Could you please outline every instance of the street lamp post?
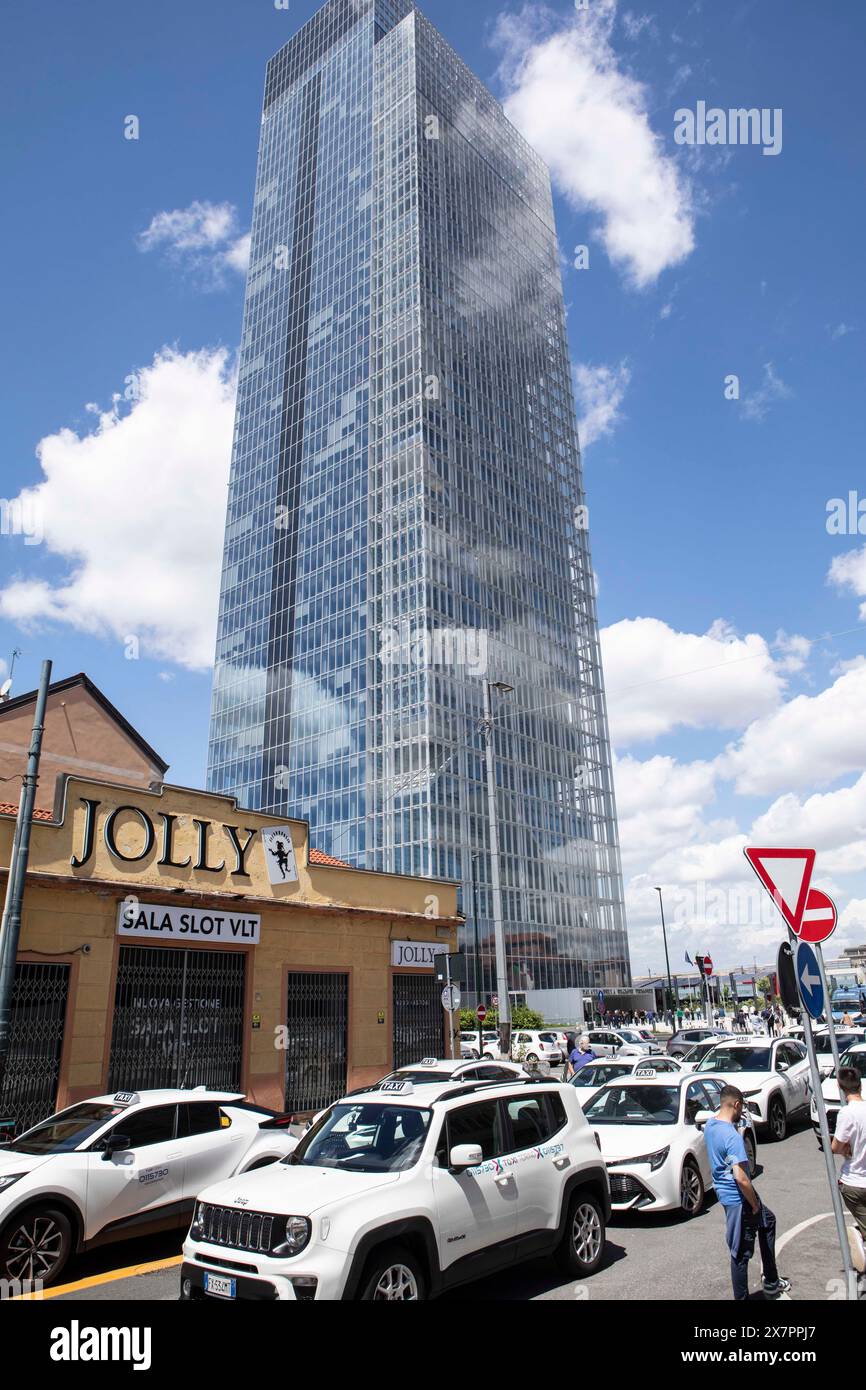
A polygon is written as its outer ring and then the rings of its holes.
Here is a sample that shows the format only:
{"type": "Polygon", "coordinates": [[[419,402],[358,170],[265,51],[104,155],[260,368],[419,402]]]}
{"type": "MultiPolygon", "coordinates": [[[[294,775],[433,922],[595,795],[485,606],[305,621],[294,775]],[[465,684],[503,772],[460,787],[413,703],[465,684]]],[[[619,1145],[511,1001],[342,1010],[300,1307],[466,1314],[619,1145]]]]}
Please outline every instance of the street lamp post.
{"type": "Polygon", "coordinates": [[[495,689],[503,694],[512,693],[513,687],[501,682],[489,682],[485,679],[483,683],[484,713],[482,727],[485,743],[488,801],[489,837],[493,915],[500,1043],[504,1055],[509,1055],[511,1039],[511,1013],[507,959],[504,932],[498,837],[497,804],[491,704],[491,690],[495,689]]]}
{"type": "Polygon", "coordinates": [[[657,885],[654,890],[658,893],[660,902],[661,921],[663,936],[664,947],[668,988],[668,1003],[674,1017],[675,1006],[673,995],[666,930],[663,906],[663,901],[662,888],[657,885]]]}
{"type": "Polygon", "coordinates": [[[474,979],[476,998],[476,1007],[483,1002],[483,980],[481,972],[481,965],[477,889],[477,863],[480,854],[476,852],[470,856],[470,868],[472,883],[472,890],[475,960],[474,979]]]}

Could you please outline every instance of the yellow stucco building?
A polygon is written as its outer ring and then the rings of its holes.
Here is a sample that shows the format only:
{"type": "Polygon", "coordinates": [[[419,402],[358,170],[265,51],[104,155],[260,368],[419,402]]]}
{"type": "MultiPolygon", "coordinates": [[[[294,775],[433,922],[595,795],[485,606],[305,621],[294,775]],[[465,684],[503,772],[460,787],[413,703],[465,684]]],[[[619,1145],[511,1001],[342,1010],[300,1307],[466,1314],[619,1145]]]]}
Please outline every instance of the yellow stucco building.
{"type": "MultiPolygon", "coordinates": [[[[455,1026],[442,1007],[436,955],[456,950],[457,892],[455,884],[356,870],[310,850],[307,825],[241,810],[231,798],[164,784],[148,788],[60,775],[51,819],[34,819],[15,988],[12,1049],[1,1109],[21,1126],[71,1101],[108,1091],[170,1085],[235,1087],[259,1103],[298,1112],[309,1111],[405,1062],[430,1054],[450,1055],[455,1026]]],[[[0,813],[0,874],[4,890],[13,837],[14,816],[0,813]]]]}

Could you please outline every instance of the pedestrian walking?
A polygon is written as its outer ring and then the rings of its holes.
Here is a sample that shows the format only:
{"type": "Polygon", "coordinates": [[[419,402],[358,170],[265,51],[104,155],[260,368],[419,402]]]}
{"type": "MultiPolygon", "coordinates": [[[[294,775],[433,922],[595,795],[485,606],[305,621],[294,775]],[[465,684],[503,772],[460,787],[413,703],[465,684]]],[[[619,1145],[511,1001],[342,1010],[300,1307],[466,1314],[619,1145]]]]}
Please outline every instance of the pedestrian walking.
{"type": "Polygon", "coordinates": [[[596,1059],[596,1055],[592,1049],[589,1036],[584,1034],[580,1038],[577,1046],[570,1054],[567,1074],[568,1078],[572,1077],[588,1062],[596,1059]]]}
{"type": "Polygon", "coordinates": [[[790,1281],[779,1276],[775,1256],[776,1217],[762,1202],[753,1185],[749,1173],[749,1158],[739,1127],[745,1099],[738,1088],[726,1084],[722,1089],[719,1109],[716,1116],[707,1121],[704,1130],[707,1155],[710,1163],[713,1183],[726,1220],[726,1243],[728,1247],[734,1300],[743,1301],[749,1297],[748,1266],[758,1240],[761,1254],[763,1289],[766,1298],[775,1299],[791,1288],[790,1281]]]}
{"type": "Polygon", "coordinates": [[[839,1112],[834,1136],[832,1140],[832,1152],[844,1158],[839,1178],[841,1195],[855,1222],[855,1227],[847,1229],[853,1265],[859,1276],[862,1289],[866,1272],[866,1158],[866,1106],[863,1102],[861,1077],[856,1068],[844,1066],[839,1068],[838,1085],[847,1102],[839,1112]]]}

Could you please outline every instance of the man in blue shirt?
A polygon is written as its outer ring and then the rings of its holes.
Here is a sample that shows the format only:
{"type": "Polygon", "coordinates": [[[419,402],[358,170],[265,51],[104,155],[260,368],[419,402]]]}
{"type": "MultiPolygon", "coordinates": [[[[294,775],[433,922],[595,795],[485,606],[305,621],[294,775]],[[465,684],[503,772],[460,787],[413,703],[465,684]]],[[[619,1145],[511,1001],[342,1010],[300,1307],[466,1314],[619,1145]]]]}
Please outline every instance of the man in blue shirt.
{"type": "Polygon", "coordinates": [[[582,1035],[579,1040],[578,1046],[572,1051],[569,1057],[568,1077],[572,1076],[590,1061],[595,1060],[596,1056],[591,1047],[590,1040],[587,1035],[582,1035]]]}
{"type": "Polygon", "coordinates": [[[750,1180],[748,1155],[738,1126],[743,1114],[744,1096],[738,1088],[726,1084],[722,1090],[720,1108],[717,1115],[706,1123],[704,1133],[714,1186],[726,1219],[726,1242],[729,1250],[734,1299],[740,1301],[748,1299],[748,1263],[754,1253],[756,1236],[760,1247],[765,1298],[774,1299],[791,1288],[790,1281],[779,1277],[775,1257],[776,1218],[762,1203],[750,1180]]]}

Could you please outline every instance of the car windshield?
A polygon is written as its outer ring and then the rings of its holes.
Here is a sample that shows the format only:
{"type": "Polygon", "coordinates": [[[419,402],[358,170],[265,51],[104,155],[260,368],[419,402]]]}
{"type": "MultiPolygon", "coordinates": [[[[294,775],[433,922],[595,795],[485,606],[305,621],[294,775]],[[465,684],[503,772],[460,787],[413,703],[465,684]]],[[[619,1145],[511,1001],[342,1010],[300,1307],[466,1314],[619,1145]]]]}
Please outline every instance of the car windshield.
{"type": "Polygon", "coordinates": [[[631,1072],[631,1066],[611,1063],[598,1066],[590,1065],[581,1068],[572,1079],[572,1084],[578,1088],[602,1086],[611,1080],[631,1072]]]}
{"type": "Polygon", "coordinates": [[[862,1078],[866,1078],[866,1051],[850,1051],[843,1054],[840,1059],[840,1065],[856,1069],[862,1078]]]}
{"type": "Polygon", "coordinates": [[[692,1062],[696,1062],[703,1058],[717,1044],[713,1041],[708,1042],[703,1042],[693,1045],[683,1056],[683,1061],[692,1062]]]}
{"type": "Polygon", "coordinates": [[[772,1070],[771,1059],[771,1051],[770,1047],[728,1046],[720,1044],[700,1062],[695,1070],[730,1073],[735,1072],[766,1072],[772,1070]]]}
{"type": "Polygon", "coordinates": [[[622,1038],[631,1043],[639,1043],[644,1041],[640,1033],[636,1030],[621,1029],[619,1031],[622,1038]]]}
{"type": "Polygon", "coordinates": [[[431,1119],[431,1110],[418,1107],[367,1102],[357,1104],[345,1103],[335,1105],[317,1126],[304,1137],[294,1151],[284,1159],[282,1163],[369,1173],[402,1171],[414,1165],[419,1158],[431,1119]]]}
{"type": "Polygon", "coordinates": [[[555,1044],[557,1041],[557,1035],[551,1032],[541,1032],[538,1034],[539,1040],[551,1044],[555,1044]]]}
{"type": "Polygon", "coordinates": [[[89,1138],[108,1121],[122,1112],[125,1107],[108,1103],[87,1102],[71,1107],[40,1123],[3,1148],[0,1153],[56,1154],[73,1151],[89,1138]]]}
{"type": "MultiPolygon", "coordinates": [[[[836,1039],[840,1052],[850,1047],[856,1042],[861,1041],[860,1035],[836,1031],[836,1039]]],[[[832,1053],[832,1045],[829,1033],[822,1033],[815,1036],[814,1040],[817,1053],[832,1053]]]]}
{"type": "Polygon", "coordinates": [[[582,1108],[591,1125],[672,1125],[676,1123],[679,1111],[680,1090],[675,1086],[640,1085],[620,1086],[612,1084],[596,1096],[582,1108]]]}

